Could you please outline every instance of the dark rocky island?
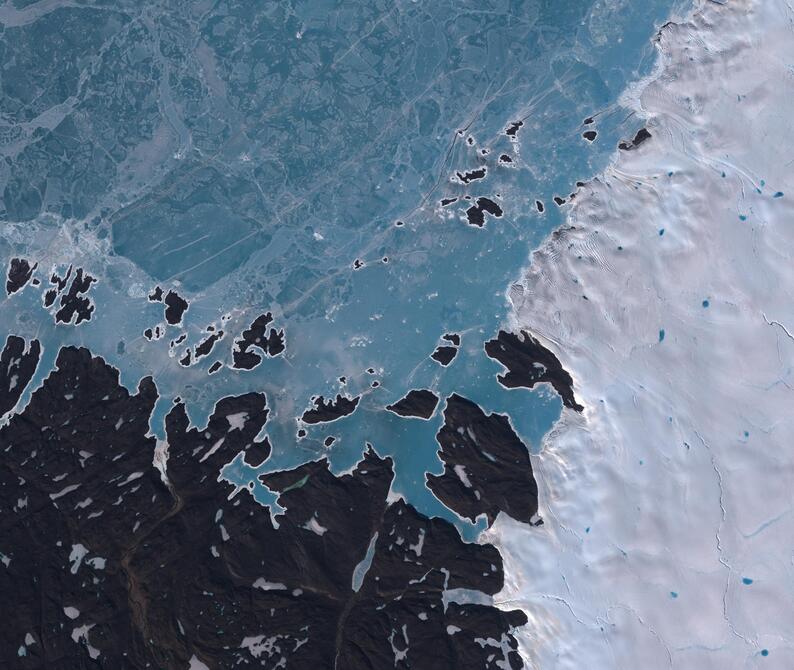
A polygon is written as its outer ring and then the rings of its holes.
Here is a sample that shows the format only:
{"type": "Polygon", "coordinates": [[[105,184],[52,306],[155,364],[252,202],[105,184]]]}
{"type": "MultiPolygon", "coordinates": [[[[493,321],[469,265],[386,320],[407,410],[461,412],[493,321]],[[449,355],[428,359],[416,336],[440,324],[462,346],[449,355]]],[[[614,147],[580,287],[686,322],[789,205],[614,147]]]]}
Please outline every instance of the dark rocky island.
{"type": "Polygon", "coordinates": [[[90,320],[95,308],[92,300],[86,295],[97,279],[84,272],[82,268],[78,268],[67,293],[61,295],[60,307],[55,314],[55,319],[57,323],[77,325],[90,320]]]}
{"type": "Polygon", "coordinates": [[[431,355],[431,358],[443,366],[448,366],[456,356],[458,351],[458,347],[447,345],[439,345],[431,355]]]}
{"type": "Polygon", "coordinates": [[[521,331],[521,335],[500,331],[496,338],[485,343],[485,351],[488,356],[502,364],[507,370],[506,374],[497,376],[498,382],[507,388],[532,388],[537,384],[545,382],[550,384],[560,396],[565,406],[580,412],[584,409],[576,401],[573,391],[573,381],[570,374],[563,368],[558,358],[527,331],[521,331]]]}
{"type": "Polygon", "coordinates": [[[402,417],[412,417],[424,419],[429,419],[434,413],[439,400],[438,396],[426,389],[419,390],[411,390],[405,397],[393,404],[386,406],[386,409],[402,417]]]}
{"type": "Polygon", "coordinates": [[[38,264],[31,265],[26,259],[20,258],[12,258],[10,262],[7,274],[6,291],[9,296],[23,288],[31,278],[38,264]]]}
{"type": "Polygon", "coordinates": [[[473,181],[484,179],[487,174],[487,168],[485,167],[475,169],[464,172],[456,172],[456,177],[462,184],[466,185],[473,181]]]}
{"type": "Polygon", "coordinates": [[[445,333],[440,339],[450,344],[442,344],[438,345],[431,355],[432,359],[441,365],[446,367],[453,361],[457,354],[461,343],[461,339],[459,333],[445,333]]]}
{"type": "Polygon", "coordinates": [[[85,321],[90,321],[95,308],[94,304],[88,293],[91,287],[97,280],[81,268],[77,268],[72,279],[73,268],[71,264],[62,276],[55,270],[49,280],[52,287],[44,292],[43,299],[43,306],[48,309],[55,305],[59,295],[60,299],[55,315],[56,324],[77,325],[85,321]],[[69,290],[64,292],[68,284],[69,290]],[[73,280],[69,286],[69,279],[73,280]]]}
{"type": "Polygon", "coordinates": [[[224,330],[220,330],[209,335],[198,344],[195,348],[195,359],[197,360],[210,354],[216,343],[224,337],[224,330]]]}
{"type": "Polygon", "coordinates": [[[449,342],[455,346],[459,348],[461,341],[460,335],[456,333],[447,333],[442,336],[442,339],[449,342]]]}
{"type": "Polygon", "coordinates": [[[262,363],[263,357],[253,349],[258,349],[265,355],[272,357],[282,354],[285,350],[285,344],[284,331],[271,328],[267,334],[267,326],[273,322],[272,314],[268,312],[258,316],[242,334],[240,339],[236,340],[233,352],[233,369],[250,370],[262,363]]]}
{"type": "Polygon", "coordinates": [[[524,125],[523,121],[519,120],[509,124],[504,133],[509,137],[515,137],[520,129],[524,125]]]}
{"type": "Polygon", "coordinates": [[[485,215],[487,214],[494,217],[499,218],[503,215],[503,210],[496,202],[489,198],[485,197],[478,197],[475,204],[468,208],[466,211],[467,220],[469,224],[479,227],[483,227],[485,223],[485,215]]]}
{"type": "Polygon", "coordinates": [[[360,400],[360,396],[350,398],[337,394],[336,399],[330,399],[326,401],[323,396],[313,398],[314,407],[307,410],[302,414],[301,421],[307,424],[314,424],[331,422],[349,415],[354,412],[360,400]]]}
{"type": "Polygon", "coordinates": [[[490,526],[501,511],[521,522],[531,522],[538,509],[538,490],[533,474],[528,451],[511,426],[507,416],[498,414],[485,414],[479,406],[464,397],[454,394],[448,398],[444,412],[444,425],[436,436],[440,449],[438,454],[444,464],[443,475],[427,474],[428,486],[440,501],[461,516],[475,522],[479,515],[485,515],[490,526]]]}
{"type": "MultiPolygon", "coordinates": [[[[173,290],[169,290],[164,299],[165,307],[164,315],[167,323],[170,325],[181,325],[184,314],[189,309],[189,303],[177,293],[173,290]]],[[[158,286],[153,295],[157,297],[157,291],[159,288],[158,286]]]]}
{"type": "Polygon", "coordinates": [[[636,134],[633,140],[620,142],[618,146],[620,150],[628,151],[634,149],[652,137],[651,133],[645,128],[641,128],[636,134]]]}

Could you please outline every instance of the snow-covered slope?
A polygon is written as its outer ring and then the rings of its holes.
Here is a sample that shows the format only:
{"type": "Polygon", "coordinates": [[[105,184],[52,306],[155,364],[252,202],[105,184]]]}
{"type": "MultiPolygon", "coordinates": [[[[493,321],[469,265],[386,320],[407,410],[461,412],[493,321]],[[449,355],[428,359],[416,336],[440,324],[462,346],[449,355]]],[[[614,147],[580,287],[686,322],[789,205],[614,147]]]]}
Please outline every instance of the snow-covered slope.
{"type": "Polygon", "coordinates": [[[794,299],[794,10],[787,0],[732,0],[725,5],[705,1],[684,24],[668,24],[658,36],[663,70],[635,102],[653,137],[635,150],[621,151],[614,165],[584,190],[570,214],[569,226],[535,253],[523,283],[511,288],[516,324],[540,336],[574,376],[577,398],[587,407],[582,417],[567,409],[535,462],[545,526],[529,528],[502,516],[485,536],[504,552],[508,582],[499,600],[526,608],[531,622],[524,630],[524,651],[533,666],[546,668],[794,668],[794,299]]]}

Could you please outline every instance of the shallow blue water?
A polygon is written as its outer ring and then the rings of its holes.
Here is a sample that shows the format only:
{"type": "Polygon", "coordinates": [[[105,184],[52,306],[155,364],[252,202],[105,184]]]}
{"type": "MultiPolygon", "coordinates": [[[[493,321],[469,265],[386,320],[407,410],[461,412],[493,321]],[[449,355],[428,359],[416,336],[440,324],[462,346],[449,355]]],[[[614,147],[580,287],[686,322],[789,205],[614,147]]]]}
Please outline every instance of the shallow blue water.
{"type": "MultiPolygon", "coordinates": [[[[123,382],[133,388],[142,375],[153,374],[163,397],[151,425],[161,435],[163,416],[175,395],[186,399],[192,420],[202,424],[218,397],[253,390],[266,391],[273,412],[267,431],[275,450],[265,469],[283,468],[326,455],[337,472],[353,466],[367,441],[396,460],[395,489],[424,512],[456,519],[424,486],[424,472],[441,470],[435,454],[441,409],[429,422],[400,419],[381,409],[413,388],[430,388],[444,396],[456,390],[491,411],[505,412],[533,450],[560,413],[559,399],[547,391],[504,391],[494,381],[499,366],[485,357],[482,346],[503,325],[509,307],[504,294],[538,244],[565,216],[552,201],[603,169],[620,138],[631,137],[643,123],[616,103],[627,84],[650,72],[655,57],[650,38],[679,2],[657,1],[328,2],[146,3],[58,7],[56,3],[14,3],[1,9],[3,60],[9,65],[2,81],[3,218],[0,261],[18,254],[39,262],[44,282],[51,266],[80,265],[100,279],[91,292],[98,309],[89,325],[56,327],[33,286],[0,303],[0,332],[40,337],[46,349],[40,379],[63,343],[84,344],[120,368],[123,382]],[[205,371],[216,358],[230,359],[232,340],[262,311],[272,311],[287,337],[287,357],[267,360],[252,372],[223,370],[210,378],[205,371]],[[296,421],[314,394],[334,395],[344,374],[348,393],[365,394],[355,414],[296,439],[296,421]],[[165,339],[148,343],[141,333],[162,320],[162,308],[144,297],[154,284],[176,288],[191,301],[183,329],[171,329],[165,339]],[[185,370],[168,353],[168,341],[184,330],[192,346],[226,313],[228,335],[202,363],[185,370]],[[467,225],[460,202],[442,209],[441,197],[492,197],[505,212],[480,229],[467,225]],[[428,358],[444,332],[462,333],[461,353],[446,370],[428,358]],[[486,165],[488,177],[467,186],[452,180],[454,173],[486,165]],[[513,141],[503,131],[519,118],[524,124],[513,141]],[[599,131],[592,145],[581,137],[585,128],[599,131]],[[328,434],[338,438],[329,450],[321,443],[328,434]],[[509,167],[497,161],[502,152],[514,158],[509,167]]],[[[241,484],[253,473],[229,468],[241,484]]]]}

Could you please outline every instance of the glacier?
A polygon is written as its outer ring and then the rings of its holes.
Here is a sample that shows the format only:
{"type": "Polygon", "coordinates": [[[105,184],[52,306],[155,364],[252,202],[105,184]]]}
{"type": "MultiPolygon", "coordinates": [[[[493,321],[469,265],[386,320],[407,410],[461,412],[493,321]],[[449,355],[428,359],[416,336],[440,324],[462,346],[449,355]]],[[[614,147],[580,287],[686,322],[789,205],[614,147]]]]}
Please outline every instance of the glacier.
{"type": "Polygon", "coordinates": [[[522,280],[509,287],[515,328],[527,328],[557,354],[573,377],[584,414],[565,409],[535,459],[544,527],[531,529],[502,516],[482,538],[495,543],[505,557],[506,585],[495,601],[527,611],[531,623],[517,633],[530,668],[794,668],[791,622],[794,618],[794,560],[792,374],[794,359],[794,308],[791,302],[794,206],[794,122],[789,111],[794,95],[794,10],[786,0],[739,0],[726,3],[700,2],[686,19],[666,24],[655,39],[660,56],[657,72],[625,93],[624,102],[645,118],[653,139],[630,151],[619,151],[609,169],[588,184],[559,231],[534,253],[522,280]]]}

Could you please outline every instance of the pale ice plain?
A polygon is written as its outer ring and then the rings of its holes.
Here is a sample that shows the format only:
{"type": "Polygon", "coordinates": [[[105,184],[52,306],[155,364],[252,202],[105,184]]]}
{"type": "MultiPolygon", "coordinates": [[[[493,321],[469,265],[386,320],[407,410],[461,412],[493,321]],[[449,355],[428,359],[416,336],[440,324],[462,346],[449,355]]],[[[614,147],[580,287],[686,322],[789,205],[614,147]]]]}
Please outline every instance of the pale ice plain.
{"type": "Polygon", "coordinates": [[[524,279],[510,288],[515,327],[528,328],[555,352],[573,376],[583,415],[565,409],[535,462],[544,527],[527,529],[502,515],[483,538],[497,543],[506,560],[507,583],[496,600],[506,607],[524,607],[531,622],[518,633],[531,668],[793,668],[794,562],[792,371],[794,360],[794,309],[792,299],[794,125],[790,112],[794,94],[794,8],[784,0],[743,1],[725,3],[701,2],[685,22],[666,24],[657,37],[660,60],[656,75],[627,94],[625,102],[646,117],[652,140],[620,155],[573,206],[565,226],[534,253],[524,279]]]}

